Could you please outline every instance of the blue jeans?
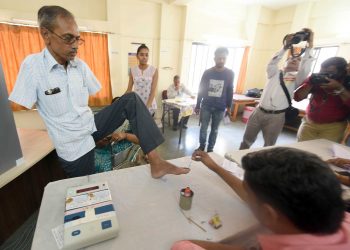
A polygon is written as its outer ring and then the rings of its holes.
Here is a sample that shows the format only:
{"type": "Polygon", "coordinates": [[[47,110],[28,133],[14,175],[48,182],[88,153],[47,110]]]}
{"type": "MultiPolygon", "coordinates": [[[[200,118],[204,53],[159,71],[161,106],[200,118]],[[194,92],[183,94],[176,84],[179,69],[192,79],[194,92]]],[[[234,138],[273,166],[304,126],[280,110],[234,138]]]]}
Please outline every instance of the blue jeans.
{"type": "Polygon", "coordinates": [[[207,131],[210,120],[211,118],[211,129],[209,137],[208,146],[207,150],[212,151],[215,145],[216,140],[218,132],[218,128],[220,123],[224,116],[224,110],[219,110],[215,108],[212,107],[202,106],[200,112],[200,118],[201,124],[200,131],[200,135],[199,139],[200,143],[200,147],[204,149],[206,144],[207,136],[207,131]]]}

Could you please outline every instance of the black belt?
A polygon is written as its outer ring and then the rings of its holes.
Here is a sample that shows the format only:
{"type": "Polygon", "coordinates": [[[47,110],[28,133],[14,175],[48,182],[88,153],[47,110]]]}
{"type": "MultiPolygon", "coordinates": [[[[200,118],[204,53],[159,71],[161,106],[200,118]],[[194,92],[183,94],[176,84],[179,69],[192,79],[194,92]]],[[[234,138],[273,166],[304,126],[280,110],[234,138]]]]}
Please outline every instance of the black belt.
{"type": "Polygon", "coordinates": [[[265,113],[270,114],[278,114],[286,112],[287,109],[279,110],[267,110],[263,108],[260,106],[259,105],[259,109],[265,113]]]}

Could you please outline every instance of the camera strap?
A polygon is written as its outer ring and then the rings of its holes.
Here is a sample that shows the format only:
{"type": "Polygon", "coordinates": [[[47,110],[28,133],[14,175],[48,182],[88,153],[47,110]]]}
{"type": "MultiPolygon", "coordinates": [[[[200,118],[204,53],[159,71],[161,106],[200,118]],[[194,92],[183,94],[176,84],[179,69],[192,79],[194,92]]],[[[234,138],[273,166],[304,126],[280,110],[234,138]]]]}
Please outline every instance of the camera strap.
{"type": "Polygon", "coordinates": [[[288,90],[283,79],[283,73],[284,72],[280,71],[280,75],[279,76],[280,80],[280,84],[284,92],[289,104],[289,107],[293,106],[292,105],[292,103],[290,95],[288,90]]]}

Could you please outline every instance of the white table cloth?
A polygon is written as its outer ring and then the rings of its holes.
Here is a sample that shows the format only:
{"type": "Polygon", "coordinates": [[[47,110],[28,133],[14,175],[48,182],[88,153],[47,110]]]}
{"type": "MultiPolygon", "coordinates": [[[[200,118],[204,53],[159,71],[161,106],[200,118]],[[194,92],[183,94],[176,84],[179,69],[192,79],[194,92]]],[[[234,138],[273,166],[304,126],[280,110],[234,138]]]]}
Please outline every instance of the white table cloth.
{"type": "MultiPolygon", "coordinates": [[[[86,177],[73,178],[50,183],[46,186],[39,214],[32,246],[33,250],[58,249],[51,230],[63,223],[63,216],[66,191],[68,187],[82,185],[92,182],[107,181],[112,194],[112,198],[116,209],[120,228],[119,237],[92,246],[87,249],[154,250],[168,250],[175,241],[185,239],[195,239],[217,241],[229,240],[240,233],[252,229],[258,224],[239,197],[214,173],[205,167],[202,163],[191,161],[188,156],[170,161],[177,165],[185,167],[190,165],[191,171],[188,175],[177,176],[169,175],[157,180],[151,178],[148,165],[93,175],[86,177]],[[181,212],[178,205],[179,190],[188,186],[194,191],[192,207],[186,214],[208,231],[206,233],[193,224],[190,224],[181,212]],[[213,229],[207,222],[215,213],[219,214],[224,225],[218,229],[213,229]]],[[[215,154],[211,154],[220,165],[224,158],[215,154]]]]}

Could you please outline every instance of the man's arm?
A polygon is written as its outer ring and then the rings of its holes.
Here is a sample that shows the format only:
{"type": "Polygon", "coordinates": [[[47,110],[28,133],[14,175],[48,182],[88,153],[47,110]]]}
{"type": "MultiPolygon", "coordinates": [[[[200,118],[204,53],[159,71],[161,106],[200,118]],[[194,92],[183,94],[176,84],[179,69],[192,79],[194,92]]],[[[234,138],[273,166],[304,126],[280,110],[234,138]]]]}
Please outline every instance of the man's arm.
{"type": "Polygon", "coordinates": [[[285,52],[288,50],[284,48],[282,48],[279,52],[278,51],[270,61],[267,66],[266,72],[267,70],[267,75],[268,79],[272,78],[274,75],[279,74],[280,70],[279,69],[278,64],[283,57],[285,52]]]}
{"type": "Polygon", "coordinates": [[[312,63],[314,62],[315,58],[313,54],[313,52],[311,48],[306,48],[305,53],[303,57],[299,66],[298,72],[296,76],[295,87],[297,88],[303,83],[310,73],[311,71],[312,63]]]}
{"type": "Polygon", "coordinates": [[[199,87],[197,98],[197,103],[195,109],[195,111],[198,115],[200,108],[201,102],[204,96],[206,76],[206,72],[204,72],[202,77],[201,80],[199,87]]]}
{"type": "Polygon", "coordinates": [[[83,66],[84,78],[84,82],[86,85],[88,89],[89,95],[93,95],[100,91],[101,89],[101,85],[100,83],[89,67],[86,63],[82,61],[83,66]]]}
{"type": "Polygon", "coordinates": [[[232,70],[232,74],[230,76],[229,82],[229,86],[227,92],[226,109],[227,107],[226,112],[230,113],[232,105],[233,97],[233,89],[234,73],[232,70]]]}
{"type": "Polygon", "coordinates": [[[340,97],[344,104],[350,107],[350,91],[345,88],[344,85],[336,80],[328,78],[327,79],[329,82],[325,84],[322,84],[319,86],[327,92],[330,92],[334,94],[334,95],[338,95],[340,97]]]}
{"type": "Polygon", "coordinates": [[[299,102],[307,98],[307,97],[311,92],[313,87],[308,78],[308,79],[305,80],[302,85],[295,90],[294,95],[294,100],[298,102],[299,102]]]}
{"type": "Polygon", "coordinates": [[[20,68],[20,69],[14,88],[9,97],[9,100],[20,105],[25,107],[29,109],[31,109],[36,102],[37,100],[37,87],[35,83],[35,79],[33,79],[33,76],[31,72],[31,67],[32,61],[28,58],[26,58],[23,62],[20,68]]]}
{"type": "Polygon", "coordinates": [[[302,58],[301,62],[299,66],[298,72],[296,77],[295,88],[299,87],[308,76],[310,74],[312,65],[315,59],[313,51],[312,49],[313,47],[314,34],[312,30],[304,27],[303,31],[307,32],[310,34],[308,39],[307,44],[308,47],[306,48],[304,56],[302,58]]]}
{"type": "Polygon", "coordinates": [[[220,176],[235,192],[243,201],[247,201],[247,194],[243,186],[243,182],[238,178],[217,164],[215,162],[206,152],[202,151],[195,151],[192,156],[192,160],[200,161],[205,165],[211,170],[220,176]]]}
{"type": "Polygon", "coordinates": [[[192,97],[194,97],[193,93],[184,85],[182,85],[183,91],[184,93],[192,97]]]}

